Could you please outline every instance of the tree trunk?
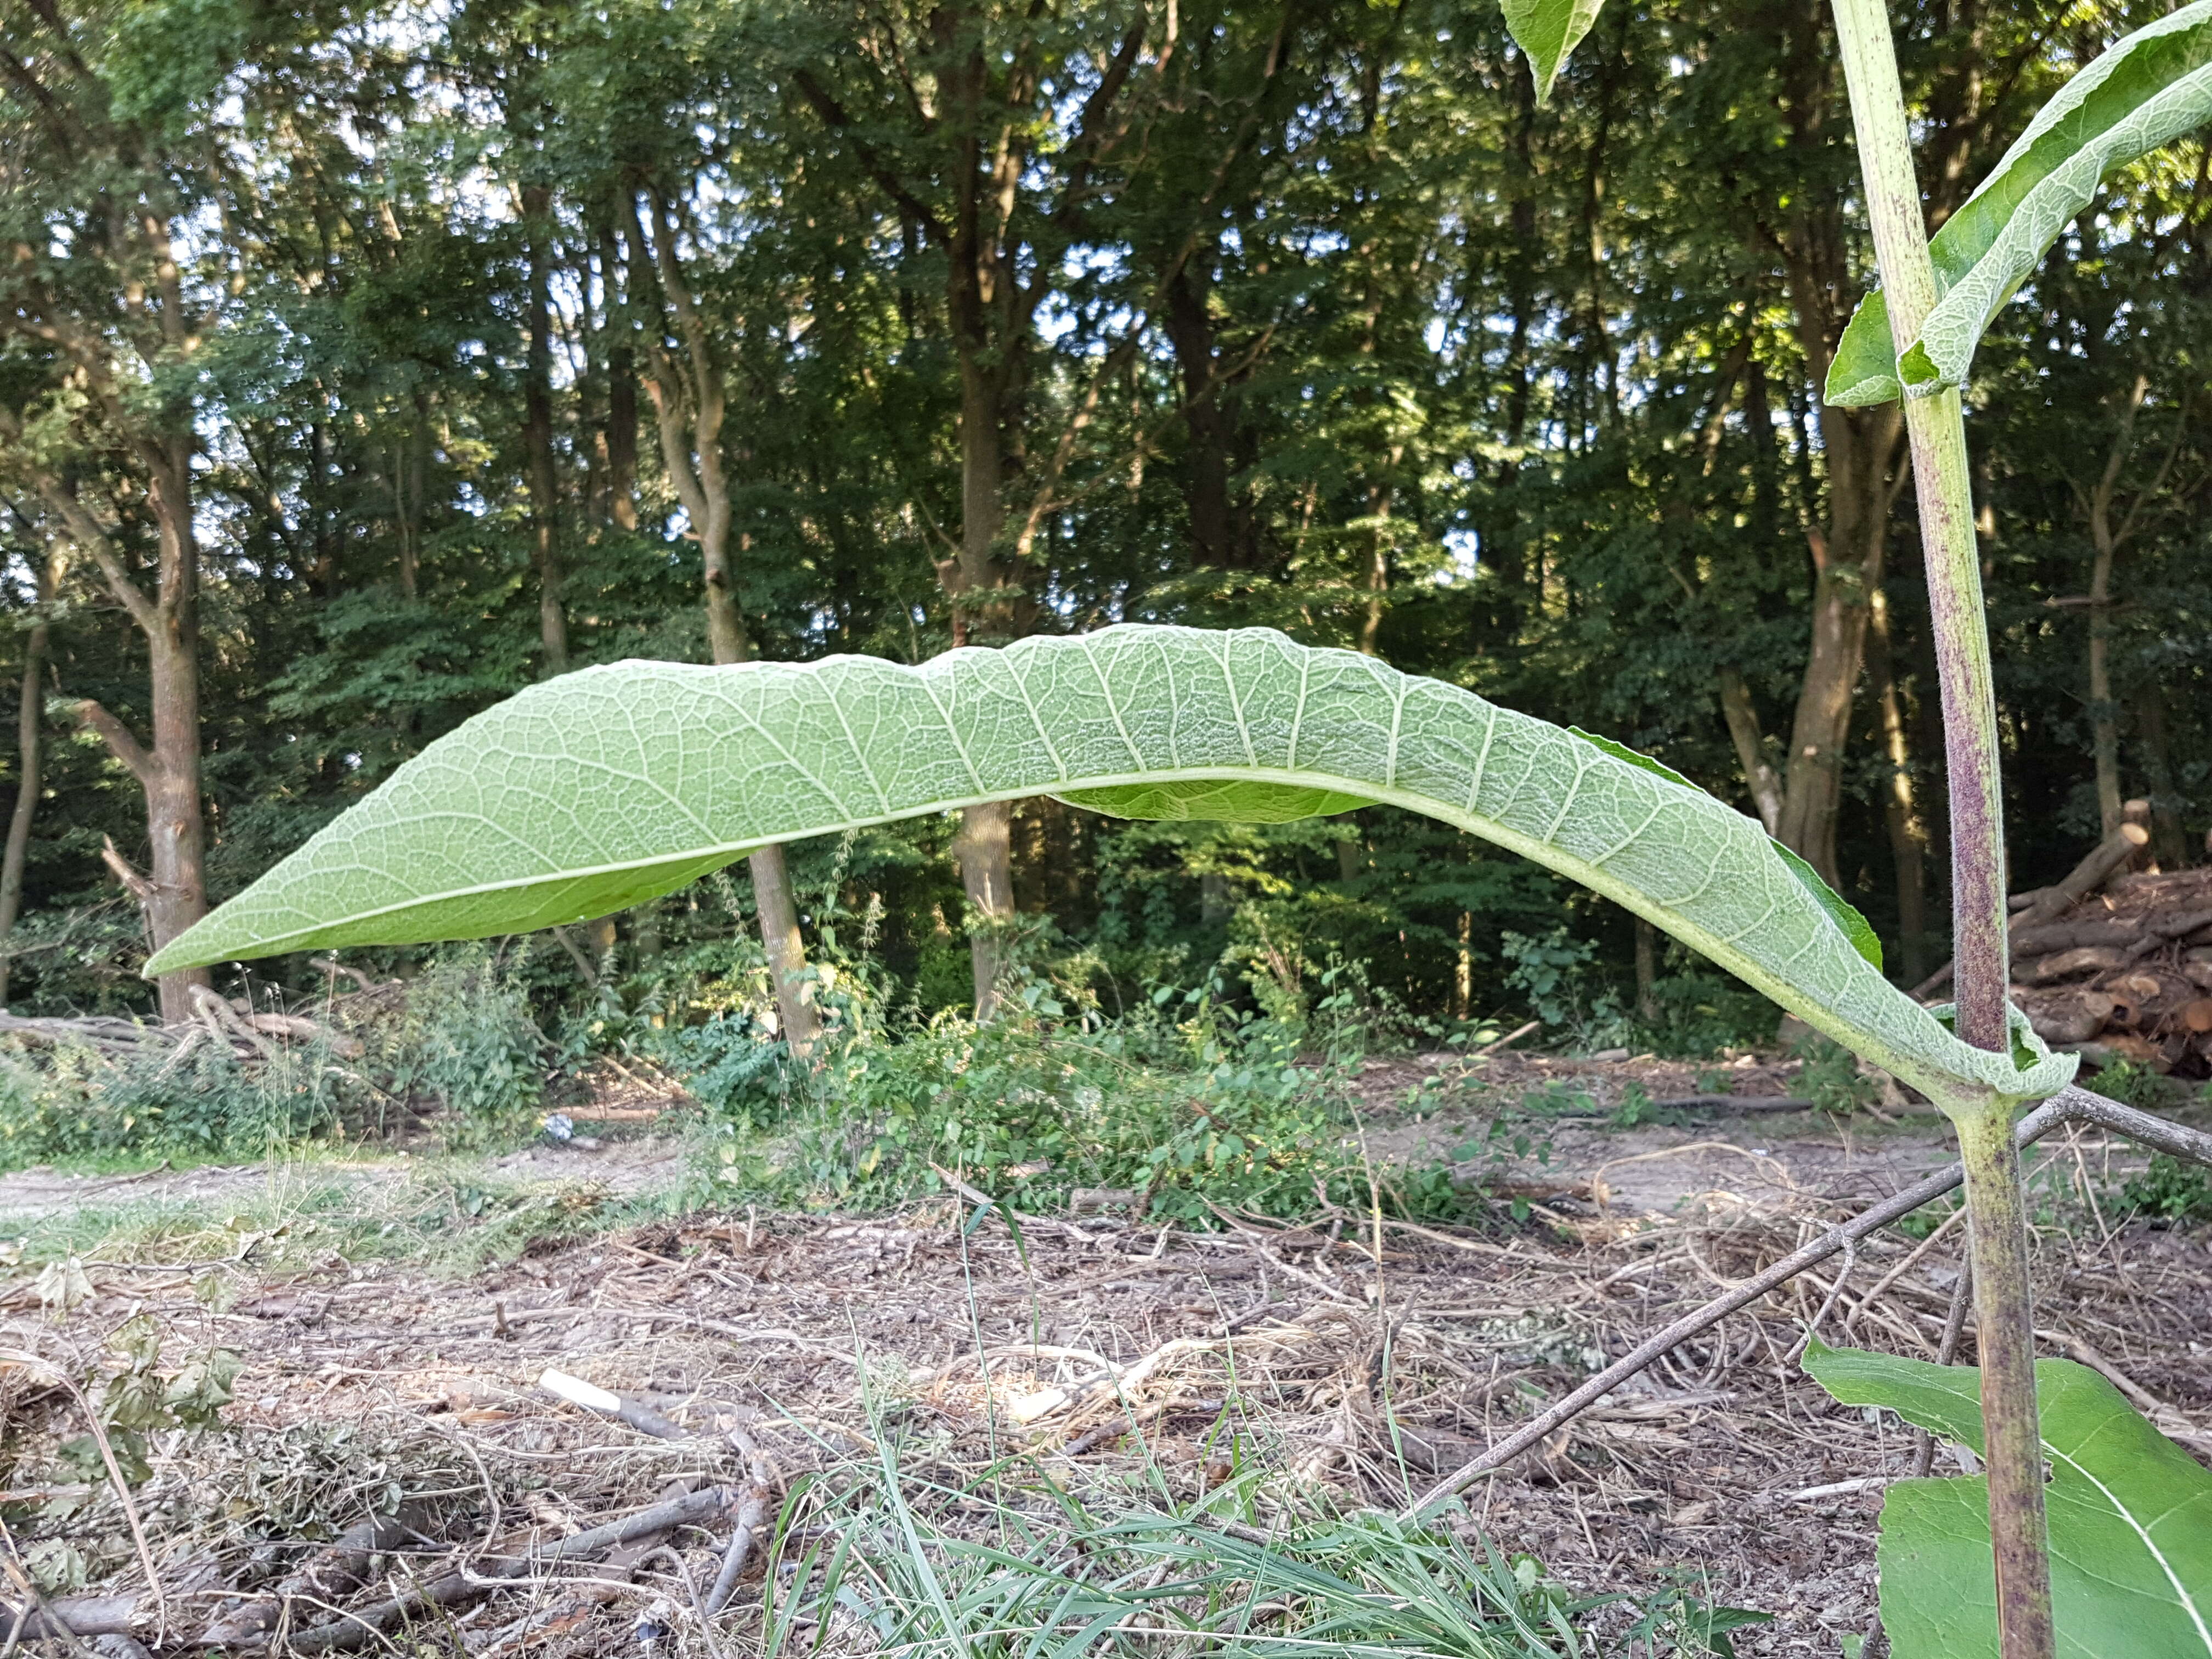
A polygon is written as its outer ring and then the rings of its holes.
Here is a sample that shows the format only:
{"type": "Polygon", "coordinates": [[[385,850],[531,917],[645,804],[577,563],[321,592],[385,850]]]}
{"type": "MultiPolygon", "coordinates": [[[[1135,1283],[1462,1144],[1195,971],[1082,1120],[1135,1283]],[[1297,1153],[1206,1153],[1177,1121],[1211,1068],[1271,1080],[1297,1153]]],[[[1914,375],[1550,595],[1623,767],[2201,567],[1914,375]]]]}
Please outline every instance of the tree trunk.
{"type": "Polygon", "coordinates": [[[1656,1027],[1661,1016],[1656,993],[1657,974],[1657,931],[1651,922],[1639,915],[1634,917],[1634,939],[1636,990],[1635,1016],[1647,1029],[1656,1027]]]}
{"type": "MultiPolygon", "coordinates": [[[[149,499],[158,530],[157,597],[150,603],[122,564],[112,544],[73,497],[58,490],[48,496],[80,545],[95,558],[116,597],[145,635],[149,649],[153,741],[150,750],[141,745],[121,722],[94,703],[80,704],[79,716],[132,771],[144,792],[149,851],[149,876],[131,884],[141,902],[152,947],[157,951],[205,915],[204,818],[202,814],[198,659],[198,574],[191,488],[191,439],[181,438],[147,445],[149,499]]],[[[213,983],[206,969],[163,975],[157,988],[163,1022],[178,1023],[193,1017],[192,988],[213,983]]]]}
{"type": "Polygon", "coordinates": [[[1791,728],[1776,838],[1807,860],[1832,885],[1840,885],[1836,843],[1844,759],[1863,667],[1873,596],[1881,584],[1898,424],[1887,410],[1854,411],[1823,408],[1821,422],[1829,461],[1828,525],[1810,538],[1815,572],[1809,652],[1791,728]]]}
{"type": "Polygon", "coordinates": [[[2109,839],[2124,817],[2119,766],[2118,712],[2111,678],[2112,580],[2117,551],[2131,530],[2134,513],[2128,514],[2121,528],[2113,523],[2117,488],[2129,456],[2136,420],[2148,389],[2148,377],[2139,374],[2119,404],[2115,430],[2100,477],[2083,495],[2094,557],[2090,583],[2087,674],[2095,784],[2103,837],[2109,839]]]}
{"type": "MultiPolygon", "coordinates": [[[[1793,194],[1767,230],[1768,241],[1778,249],[1826,465],[1826,523],[1806,528],[1814,574],[1808,657],[1789,734],[1776,837],[1838,885],[1837,836],[1844,758],[1863,667],[1872,597],[1881,583],[1887,520],[1905,471],[1899,465],[1903,422],[1897,404],[1855,410],[1828,406],[1820,398],[1832,354],[1862,284],[1850,260],[1851,241],[1841,194],[1817,188],[1793,194]]],[[[1820,12],[1801,9],[1778,13],[1786,40],[1784,76],[1790,152],[1817,175],[1825,172],[1845,108],[1820,12]]]]}
{"type": "Polygon", "coordinates": [[[2185,867],[2189,859],[2182,813],[2185,801],[2177,789],[2166,729],[2162,694],[2155,681],[2147,680],[2137,694],[2136,702],[2136,727],[2150,789],[2152,852],[2161,869],[2170,871],[2185,867]]]}
{"type": "Polygon", "coordinates": [[[1238,509],[1232,497],[1231,478],[1241,417],[1237,390],[1221,373],[1207,296],[1209,247],[1194,251],[1166,288],[1166,325],[1183,382],[1185,400],[1182,413],[1188,447],[1183,488],[1195,565],[1218,569],[1249,569],[1258,562],[1249,514],[1238,509]]]}
{"type": "Polygon", "coordinates": [[[976,1019],[988,1021],[995,1011],[1001,976],[1008,965],[1006,930],[1012,915],[1010,803],[1000,801],[967,806],[953,847],[967,902],[976,1019]]]}
{"type": "Polygon", "coordinates": [[[1747,684],[1738,670],[1723,667],[1717,675],[1723,714],[1759,817],[1770,836],[1776,834],[1781,818],[1783,802],[1780,778],[1765,756],[1763,733],[1747,684]]]}
{"type": "Polygon", "coordinates": [[[1452,1014],[1455,1020],[1463,1023],[1470,1018],[1474,983],[1473,916],[1471,912],[1463,910],[1459,915],[1456,928],[1452,1014]]]}
{"type": "Polygon", "coordinates": [[[39,620],[26,636],[25,659],[19,703],[19,783],[0,866],[0,1011],[7,1003],[12,960],[5,949],[20,914],[30,836],[41,787],[44,698],[42,683],[50,635],[44,609],[52,602],[62,570],[59,555],[51,553],[39,574],[37,597],[41,608],[39,620]]]}
{"type": "MultiPolygon", "coordinates": [[[[685,510],[702,551],[703,597],[711,659],[718,665],[749,662],[753,654],[732,580],[728,547],[732,516],[720,442],[727,398],[724,373],[682,268],[670,207],[657,194],[653,197],[653,232],[648,239],[635,195],[621,201],[622,222],[630,245],[633,296],[656,275],[684,349],[680,358],[665,343],[665,317],[656,307],[646,339],[648,381],[665,469],[685,510]]],[[[810,1053],[819,1035],[819,1018],[806,994],[806,959],[784,847],[779,844],[761,848],[748,857],[760,927],[783,1037],[795,1055],[810,1053]]]]}
{"type": "Polygon", "coordinates": [[[1871,684],[1878,702],[1888,774],[1882,797],[1885,823],[1893,860],[1899,919],[1899,970],[1905,983],[1916,986],[1925,977],[1927,939],[1926,871],[1927,836],[1917,807],[1908,731],[1894,672],[1888,610],[1884,595],[1877,590],[1871,612],[1869,664],[1871,684]]]}
{"type": "Polygon", "coordinates": [[[607,436],[609,516],[617,529],[633,533],[638,530],[637,491],[639,415],[635,355],[629,345],[611,346],[607,356],[608,393],[607,436]]]}
{"type": "MultiPolygon", "coordinates": [[[[174,468],[157,486],[162,570],[159,627],[149,636],[154,773],[146,786],[152,896],[145,907],[153,945],[157,951],[206,915],[198,653],[198,570],[192,530],[188,453],[178,454],[174,468]]],[[[164,975],[158,985],[163,1022],[175,1024],[193,1017],[192,988],[213,983],[207,969],[164,975]]]]}
{"type": "MultiPolygon", "coordinates": [[[[780,843],[757,849],[748,859],[762,939],[771,975],[783,1036],[794,1054],[810,1053],[820,1034],[819,1017],[807,994],[807,960],[785,846],[780,843]]],[[[715,663],[739,663],[752,660],[751,649],[731,586],[726,558],[727,489],[714,468],[721,508],[717,517],[723,533],[708,569],[705,584],[710,639],[715,663]]]]}
{"type": "Polygon", "coordinates": [[[2094,557],[2090,586],[2087,676],[2096,793],[2103,836],[2109,837],[2122,822],[2124,800],[2119,772],[2118,709],[2111,677],[2111,580],[2116,550],[2106,513],[2093,509],[2091,518],[2094,557]]]}
{"type": "Polygon", "coordinates": [[[530,498],[533,563],[538,580],[542,678],[565,672],[569,654],[557,534],[556,502],[558,483],[553,445],[550,282],[550,192],[544,186],[528,186],[521,192],[528,244],[528,328],[524,437],[530,498]]]}
{"type": "MultiPolygon", "coordinates": [[[[1026,607],[1007,604],[1005,574],[994,555],[1002,522],[1003,438],[1000,425],[1000,398],[995,368],[986,368],[979,343],[963,333],[960,346],[962,386],[961,431],[963,524],[959,553],[943,573],[953,610],[953,638],[958,646],[973,642],[978,634],[996,642],[1018,632],[1026,607]]],[[[987,1020],[994,1010],[1000,982],[1006,967],[1006,926],[1013,914],[1011,849],[1011,807],[1003,801],[967,806],[953,848],[967,902],[975,1018],[987,1020]]]]}

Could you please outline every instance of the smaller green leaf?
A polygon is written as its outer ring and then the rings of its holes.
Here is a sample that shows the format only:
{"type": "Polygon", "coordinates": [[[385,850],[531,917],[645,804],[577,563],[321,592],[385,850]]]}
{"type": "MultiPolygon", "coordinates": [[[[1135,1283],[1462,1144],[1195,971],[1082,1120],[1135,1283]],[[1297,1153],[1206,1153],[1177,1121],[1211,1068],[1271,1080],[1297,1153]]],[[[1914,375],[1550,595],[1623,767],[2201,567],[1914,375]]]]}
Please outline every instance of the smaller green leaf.
{"type": "Polygon", "coordinates": [[[1602,0],[1504,0],[1503,10],[1510,33],[1529,58],[1538,103],[1545,102],[1569,53],[1595,24],[1602,0]]]}
{"type": "MultiPolygon", "coordinates": [[[[1863,958],[1879,969],[1883,966],[1883,952],[1878,938],[1861,912],[1834,892],[1807,861],[1777,840],[1770,843],[1799,883],[1807,889],[1863,958]]],[[[1650,757],[1634,750],[1612,738],[1571,726],[1570,733],[1611,755],[1680,787],[1706,794],[1688,779],[1650,757]]]]}
{"type": "Polygon", "coordinates": [[[1884,957],[1880,940],[1861,912],[1835,892],[1808,862],[1778,841],[1772,843],[1777,853],[1863,957],[1878,970],[1884,966],[1884,957]]]}
{"type": "Polygon", "coordinates": [[[1292,822],[1313,817],[1338,815],[1376,804],[1354,795],[1315,788],[1239,780],[1201,780],[1149,782],[1064,792],[1056,797],[1068,804],[1109,816],[1134,820],[1266,823],[1292,822]]]}
{"type": "MultiPolygon", "coordinates": [[[[2036,1366],[2041,1435],[2052,1474],[2047,1490],[2054,1609],[2061,1652],[2069,1659],[2206,1659],[2212,1655],[2212,1474],[2142,1419],[2102,1376],[2069,1361],[2042,1360],[2036,1366]]],[[[1881,1609],[1895,1659],[1998,1659],[1985,1477],[1895,1480],[1887,1489],[1878,1556],[1881,1609]]],[[[1916,1425],[1979,1451],[1984,1448],[1977,1370],[1859,1351],[1831,1349],[1814,1340],[1804,1357],[1804,1370],[1843,1404],[1886,1407],[1916,1425]]]]}
{"type": "Polygon", "coordinates": [[[1850,319],[1831,364],[1823,397],[1831,406],[1852,407],[1886,404],[1900,395],[1899,378],[1917,394],[1963,383],[1985,328],[2112,172],[2212,118],[2212,0],[2197,0],[2118,41],[2070,79],[2037,115],[1967,202],[1945,222],[1929,244],[1940,298],[1901,359],[1895,349],[1886,304],[1879,292],[1869,294],[1850,319]]]}
{"type": "Polygon", "coordinates": [[[1842,408],[1875,406],[1894,401],[1901,393],[1886,301],[1878,289],[1865,295],[1850,319],[1830,365],[1822,396],[1827,406],[1842,408]]]}

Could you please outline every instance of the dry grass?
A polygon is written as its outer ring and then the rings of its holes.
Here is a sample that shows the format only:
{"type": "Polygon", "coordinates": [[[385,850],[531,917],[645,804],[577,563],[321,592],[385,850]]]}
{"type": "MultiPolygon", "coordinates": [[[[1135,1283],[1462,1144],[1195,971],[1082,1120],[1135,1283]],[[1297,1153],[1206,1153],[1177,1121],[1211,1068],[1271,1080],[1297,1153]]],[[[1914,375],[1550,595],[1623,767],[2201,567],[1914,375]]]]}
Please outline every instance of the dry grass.
{"type": "MultiPolygon", "coordinates": [[[[1831,1402],[1788,1362],[1804,1322],[1833,1297],[1824,1334],[1932,1355],[1956,1266],[1955,1235],[1863,1248],[1844,1289],[1814,1273],[1674,1355],[1522,1464],[1482,1482],[1443,1527],[1466,1553],[1435,1571],[1481,1578],[1491,1625],[1354,1639],[1316,1580],[1262,1592],[1255,1564],[1194,1574],[1191,1550],[1231,1555],[1257,1537],[1308,1539],[1300,1571],[1370,1588],[1437,1546],[1376,1535],[1360,1511],[1391,1509],[1652,1328],[1790,1249],[1838,1209],[1802,1190],[1778,1207],[1715,1198],[1669,1220],[1571,1219],[1496,1237],[1395,1228],[1340,1212],[1291,1229],[1241,1223],[1210,1235],[1102,1221],[1007,1223],[948,1200],[879,1220],[726,1215],[537,1243],[514,1261],[462,1278],[289,1243],[289,1266],[90,1263],[79,1286],[22,1274],[6,1290],[0,1511],[51,1593],[144,1593],[146,1575],[112,1486],[59,1449],[88,1425],[64,1376],[94,1394],[120,1364],[106,1339],[137,1313],[159,1322],[167,1370],[220,1347],[243,1358],[222,1432],[157,1431],[135,1498],[173,1640],[188,1640],[238,1595],[266,1591],[349,1525],[401,1512],[412,1535],[357,1582],[300,1592],[287,1627],[301,1631],[403,1587],[577,1531],[690,1487],[769,1479],[779,1529],[754,1552],[735,1601],[709,1628],[696,1615],[731,1528],[725,1514],[598,1566],[537,1569],[372,1639],[432,1652],[587,1654],[628,1645],[643,1616],[658,1652],[730,1656],[781,1643],[841,1653],[1012,1644],[1006,1630],[1091,1632],[1066,1650],[1226,1641],[1385,1645],[1514,1653],[1576,1652],[1559,1622],[1616,1641],[1640,1612],[1629,1602],[1567,1615],[1545,1583],[1651,1600],[1677,1590],[1778,1615],[1735,1638],[1741,1653],[1826,1652],[1869,1622],[1876,1486],[1910,1455],[1902,1431],[1831,1402]],[[645,1403],[697,1432],[665,1440],[555,1401],[536,1382],[551,1366],[645,1403]],[[1547,1581],[1486,1563],[1536,1558],[1547,1581]]],[[[2170,1408],[2170,1430],[2212,1425],[2212,1248],[2177,1232],[2105,1238],[2088,1212],[2039,1240],[2039,1321],[2170,1408]]]]}

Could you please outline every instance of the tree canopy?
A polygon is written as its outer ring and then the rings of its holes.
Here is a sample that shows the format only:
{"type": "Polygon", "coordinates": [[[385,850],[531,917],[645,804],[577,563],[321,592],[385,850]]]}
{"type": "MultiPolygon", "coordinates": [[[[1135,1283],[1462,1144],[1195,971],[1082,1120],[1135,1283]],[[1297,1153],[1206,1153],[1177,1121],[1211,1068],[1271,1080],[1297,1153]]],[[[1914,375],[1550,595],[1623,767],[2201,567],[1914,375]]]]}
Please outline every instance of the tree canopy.
{"type": "MultiPolygon", "coordinates": [[[[1821,10],[1759,0],[1611,8],[1546,98],[1492,7],[1427,0],[603,0],[603,3],[42,0],[0,18],[0,604],[22,708],[0,921],[15,1004],[52,1010],[151,1006],[143,957],[448,730],[535,680],[617,659],[895,659],[1134,621],[1268,625],[1619,738],[1751,813],[1869,915],[1907,986],[1944,957],[1941,720],[1896,406],[1831,407],[1821,390],[1870,268],[1834,44],[1821,10]]],[[[1996,646],[2016,890],[2055,879],[2142,795],[2164,866],[2191,862],[2212,815],[2205,485],[2212,477],[2212,179],[2201,134],[2127,168],[2060,239],[1981,346],[1969,419],[1996,646]]],[[[988,1001],[1011,964],[1052,952],[1118,986],[1201,977],[1219,963],[1294,981],[1346,962],[1425,1018],[1472,1018],[1532,990],[1550,960],[1638,960],[1630,918],[1448,828],[1381,808],[1294,825],[1118,824],[1042,799],[805,845],[715,889],[610,917],[570,943],[579,963],[758,960],[787,990],[841,919],[866,915],[872,947],[925,1007],[988,1001]]],[[[1956,210],[2056,84],[2154,8],[1949,0],[1900,20],[1933,220],[1956,210]]]]}

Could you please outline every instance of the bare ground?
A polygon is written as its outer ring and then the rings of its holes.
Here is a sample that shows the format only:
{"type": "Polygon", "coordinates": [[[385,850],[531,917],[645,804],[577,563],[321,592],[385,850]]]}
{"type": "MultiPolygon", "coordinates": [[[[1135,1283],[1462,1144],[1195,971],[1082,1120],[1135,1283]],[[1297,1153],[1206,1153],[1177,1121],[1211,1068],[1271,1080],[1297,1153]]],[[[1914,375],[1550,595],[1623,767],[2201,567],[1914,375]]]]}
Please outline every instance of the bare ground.
{"type": "MultiPolygon", "coordinates": [[[[1513,1171],[1540,1199],[1526,1230],[1385,1231],[1343,1213],[1293,1230],[1194,1234],[1109,1218],[1007,1230],[939,1202],[888,1219],[714,1216],[549,1248],[461,1279],[339,1255],[289,1268],[88,1266],[87,1296],[63,1310],[25,1273],[0,1291],[0,1392],[11,1428],[0,1448],[0,1505],[26,1550],[76,1550],[93,1588],[143,1592],[147,1577],[112,1493],[82,1475],[65,1482],[53,1448],[83,1424],[52,1376],[99,1373],[106,1335],[138,1312],[159,1321],[172,1363],[219,1345],[244,1357],[223,1435],[170,1436],[136,1501],[178,1635],[297,1565],[308,1542],[410,1498],[427,1553],[528,1529],[553,1537],[653,1501],[678,1480],[743,1481],[745,1460],[718,1435],[671,1443],[556,1401],[536,1384],[554,1366],[700,1424],[717,1408],[743,1416],[788,1492],[889,1442],[916,1489],[973,1488],[1042,1514],[1065,1491],[1102,1510],[1206,1498],[1265,1528],[1326,1507],[1393,1506],[1664,1322],[1796,1246],[1802,1236],[1948,1158],[1932,1127],[1798,1115],[1616,1131],[1556,1124],[1550,1165],[1513,1171]],[[1098,1389],[1040,1413],[1047,1389],[1152,1357],[1126,1392],[1137,1421],[1098,1389]]],[[[1460,1524],[1582,1590],[1648,1592],[1686,1581],[1705,1599],[1772,1612],[1775,1624],[1737,1633],[1740,1653],[1828,1653],[1870,1622],[1878,1482],[1905,1467],[1909,1441],[1896,1425],[1831,1403],[1785,1357],[1834,1284],[1815,1273],[1689,1345],[1534,1455],[1476,1487],[1460,1524]]],[[[2170,1428],[2212,1437],[2212,1239],[2132,1227],[2113,1237],[2087,1209],[2038,1236],[2039,1318],[2054,1352],[2088,1352],[2171,1409],[2170,1428]]],[[[628,1647],[637,1613],[657,1609],[675,1651],[707,1653],[683,1581],[710,1582],[726,1518],[634,1567],[631,1587],[574,1589],[547,1576],[418,1625],[434,1652],[584,1654],[628,1647]]],[[[1932,1356],[1958,1265],[1954,1231],[1920,1254],[1898,1237],[1863,1250],[1823,1334],[1932,1356]]],[[[593,1153],[540,1152],[507,1173],[634,1189],[673,1175],[674,1148],[652,1140],[593,1153]]],[[[1423,1075],[1414,1066],[1372,1073],[1367,1148],[1379,1164],[1460,1133],[1455,1117],[1405,1121],[1391,1103],[1423,1075]]],[[[0,1181],[0,1211],[23,1216],[118,1191],[33,1174],[0,1181]]],[[[134,1176],[133,1200],[249,1191],[265,1172],[222,1170],[134,1176]]],[[[2118,1150],[2081,1134],[2048,1167],[2086,1194],[2118,1150]]],[[[723,1624],[720,1651],[750,1650],[757,1582],[723,1624]]],[[[364,1588],[294,1607],[301,1629],[385,1592],[364,1588]]],[[[1617,1090],[1620,1076],[1583,1066],[1577,1087],[1617,1090]]]]}

